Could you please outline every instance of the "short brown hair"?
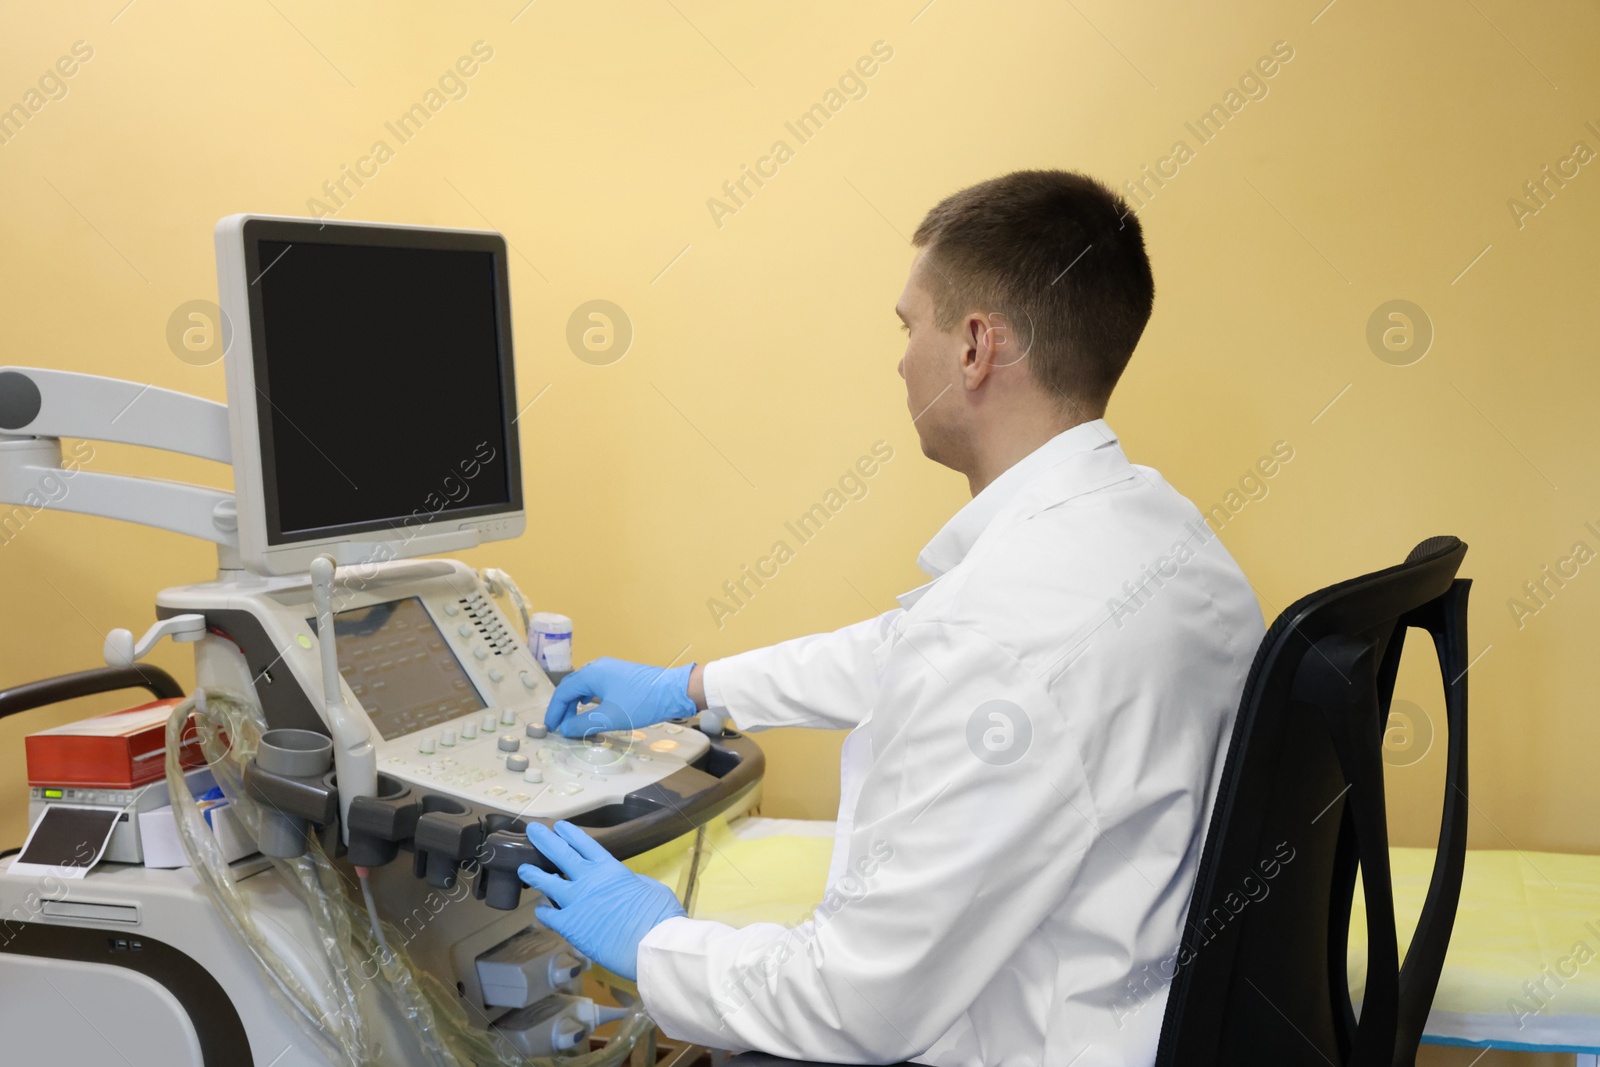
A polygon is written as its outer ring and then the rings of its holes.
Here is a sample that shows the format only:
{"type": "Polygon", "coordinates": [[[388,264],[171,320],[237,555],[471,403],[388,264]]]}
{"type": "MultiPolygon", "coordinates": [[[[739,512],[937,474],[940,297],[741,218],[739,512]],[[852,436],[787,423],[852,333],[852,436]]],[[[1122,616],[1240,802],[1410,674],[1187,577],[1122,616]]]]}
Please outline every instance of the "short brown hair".
{"type": "Polygon", "coordinates": [[[933,293],[937,327],[949,331],[966,312],[980,310],[1007,315],[1030,358],[1036,378],[1068,407],[1081,405],[1102,412],[1151,315],[1155,288],[1139,222],[1121,197],[1094,178],[1068,171],[1020,171],[971,186],[945,199],[930,211],[914,233],[913,244],[926,250],[925,282],[933,293]]]}

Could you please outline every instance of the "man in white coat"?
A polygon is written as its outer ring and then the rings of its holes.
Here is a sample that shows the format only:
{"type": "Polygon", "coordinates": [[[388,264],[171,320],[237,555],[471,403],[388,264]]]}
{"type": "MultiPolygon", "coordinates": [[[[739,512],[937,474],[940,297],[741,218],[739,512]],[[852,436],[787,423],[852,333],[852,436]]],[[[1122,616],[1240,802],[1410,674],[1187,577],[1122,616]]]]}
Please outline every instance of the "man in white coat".
{"type": "Polygon", "coordinates": [[[550,898],[539,917],[602,965],[637,980],[644,1006],[667,1035],[715,1047],[837,1062],[1104,1067],[1151,1064],[1204,835],[1238,701],[1264,625],[1252,588],[1196,508],[1150,468],[1131,464],[1101,415],[1151,313],[1154,286],[1139,223],[1116,193],[1079,173],[1016,172],[956,193],[933,209],[916,232],[917,255],[896,310],[910,336],[899,368],[924,454],[967,476],[974,497],[929,542],[917,561],[931,581],[899,597],[898,609],[835,631],[672,671],[604,658],[562,681],[546,722],[571,737],[713,710],[748,732],[785,725],[845,729],[837,832],[825,899],[811,920],[793,929],[767,923],[738,928],[687,918],[664,886],[629,872],[574,826],[534,827],[529,836],[566,877],[523,868],[523,878],[550,898]]]}

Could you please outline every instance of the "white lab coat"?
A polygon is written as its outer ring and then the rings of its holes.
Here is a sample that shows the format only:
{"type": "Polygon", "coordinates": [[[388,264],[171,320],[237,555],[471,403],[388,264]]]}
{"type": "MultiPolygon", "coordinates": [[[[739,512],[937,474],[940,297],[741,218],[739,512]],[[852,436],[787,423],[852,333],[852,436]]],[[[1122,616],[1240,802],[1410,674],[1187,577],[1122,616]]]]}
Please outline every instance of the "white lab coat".
{"type": "Polygon", "coordinates": [[[638,973],[643,1005],[668,1035],[714,1047],[843,1062],[1119,1067],[1153,1063],[1172,965],[1238,700],[1265,627],[1250,585],[1194,507],[1153,470],[1130,464],[1107,425],[1099,419],[1062,433],[1002,475],[953,517],[918,558],[933,581],[899,598],[900,608],[855,625],[713,662],[705,670],[707,699],[747,731],[780,726],[852,728],[843,748],[840,807],[827,896],[811,920],[792,929],[765,923],[743,928],[678,917],[654,927],[641,944],[638,973]]]}

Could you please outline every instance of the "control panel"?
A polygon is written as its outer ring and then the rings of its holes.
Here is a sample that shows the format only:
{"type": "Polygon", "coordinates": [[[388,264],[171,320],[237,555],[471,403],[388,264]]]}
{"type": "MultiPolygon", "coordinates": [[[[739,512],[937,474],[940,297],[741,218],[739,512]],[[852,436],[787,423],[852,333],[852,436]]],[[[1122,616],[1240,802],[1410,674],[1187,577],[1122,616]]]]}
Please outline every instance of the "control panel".
{"type": "Polygon", "coordinates": [[[469,715],[379,746],[378,770],[433,792],[448,794],[480,806],[498,807],[525,817],[560,819],[612,803],[683,768],[709,750],[710,740],[694,727],[670,723],[633,731],[598,734],[586,741],[546,734],[543,706],[533,710],[484,711],[480,716],[469,715]]]}
{"type": "MultiPolygon", "coordinates": [[[[547,735],[543,718],[554,688],[470,567],[452,560],[425,560],[340,568],[334,586],[334,623],[345,702],[370,722],[379,771],[424,791],[524,817],[558,819],[621,802],[626,796],[684,769],[708,753],[711,739],[693,727],[673,723],[594,735],[585,741],[547,735]]],[[[196,649],[199,684],[239,689],[253,686],[267,711],[269,727],[319,725],[314,722],[273,722],[289,705],[276,687],[295,685],[308,712],[322,705],[317,636],[310,580],[304,576],[210,583],[165,590],[157,599],[162,615],[193,611],[206,615],[209,632],[196,649]]]]}

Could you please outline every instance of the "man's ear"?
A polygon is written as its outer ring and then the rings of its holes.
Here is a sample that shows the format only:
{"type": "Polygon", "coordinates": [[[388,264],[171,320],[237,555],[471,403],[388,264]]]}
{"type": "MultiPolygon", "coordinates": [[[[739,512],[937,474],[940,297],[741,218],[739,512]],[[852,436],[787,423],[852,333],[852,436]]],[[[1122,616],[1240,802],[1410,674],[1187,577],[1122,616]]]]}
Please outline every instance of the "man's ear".
{"type": "Polygon", "coordinates": [[[987,378],[995,364],[997,341],[1002,340],[995,332],[992,315],[974,312],[967,315],[961,323],[961,338],[964,346],[959,358],[960,368],[965,388],[970,391],[978,388],[987,378]]]}
{"type": "Polygon", "coordinates": [[[1001,313],[987,313],[973,312],[962,321],[961,330],[964,347],[960,361],[963,376],[968,390],[977,388],[993,370],[1019,362],[1025,352],[1020,357],[1016,352],[1021,342],[1009,318],[1001,313]]]}
{"type": "Polygon", "coordinates": [[[1017,329],[1010,317],[1005,314],[996,312],[988,315],[988,326],[987,339],[990,350],[989,362],[992,368],[1008,367],[1021,362],[1028,354],[1021,331],[1017,329]]]}

